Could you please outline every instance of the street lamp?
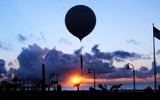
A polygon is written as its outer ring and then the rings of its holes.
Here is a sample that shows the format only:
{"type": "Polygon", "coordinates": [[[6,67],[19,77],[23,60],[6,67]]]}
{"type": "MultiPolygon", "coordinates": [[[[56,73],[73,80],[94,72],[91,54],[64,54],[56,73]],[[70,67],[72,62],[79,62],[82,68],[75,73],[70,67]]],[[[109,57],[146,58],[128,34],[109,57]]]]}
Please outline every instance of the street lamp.
{"type": "Polygon", "coordinates": [[[95,74],[95,70],[91,68],[89,68],[88,71],[88,73],[92,73],[90,72],[93,71],[94,83],[94,89],[96,86],[96,82],[95,78],[96,78],[95,74]]]}
{"type": "Polygon", "coordinates": [[[127,64],[126,65],[126,69],[130,70],[131,69],[133,69],[133,85],[134,89],[133,87],[135,93],[135,71],[134,66],[130,63],[129,63],[127,64]],[[130,65],[133,67],[131,68],[130,68],[129,64],[130,65]]]}

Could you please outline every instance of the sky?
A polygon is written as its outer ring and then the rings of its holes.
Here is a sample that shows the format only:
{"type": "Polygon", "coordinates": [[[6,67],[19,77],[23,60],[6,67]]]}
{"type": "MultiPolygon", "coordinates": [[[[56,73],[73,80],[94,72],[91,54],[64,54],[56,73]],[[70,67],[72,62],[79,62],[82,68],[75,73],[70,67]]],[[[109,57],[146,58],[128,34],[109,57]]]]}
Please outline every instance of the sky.
{"type": "MultiPolygon", "coordinates": [[[[74,52],[83,46],[82,52],[84,55],[84,57],[89,57],[85,54],[88,53],[94,57],[94,56],[98,57],[99,54],[106,55],[112,55],[110,62],[116,68],[123,68],[125,64],[129,62],[133,64],[137,70],[143,66],[151,70],[152,68],[153,55],[152,44],[153,35],[152,22],[155,26],[160,29],[160,14],[158,13],[160,10],[159,6],[160,2],[159,0],[102,0],[98,1],[94,0],[36,0],[1,0],[0,3],[0,59],[3,59],[5,62],[5,68],[8,69],[11,67],[20,68],[21,73],[21,67],[25,65],[22,60],[25,55],[22,54],[27,51],[29,52],[35,49],[39,52],[43,51],[42,55],[45,54],[47,55],[49,51],[63,52],[63,54],[67,54],[71,57],[73,56],[74,52]],[[80,4],[85,5],[91,8],[94,12],[96,16],[96,25],[93,31],[80,42],[78,38],[69,33],[65,25],[65,16],[68,10],[72,7],[80,4]],[[129,55],[128,56],[120,55],[121,53],[129,55]]],[[[157,64],[159,65],[160,56],[158,51],[160,50],[160,41],[156,38],[156,50],[157,64]]],[[[104,62],[106,59],[104,56],[104,62]]]]}

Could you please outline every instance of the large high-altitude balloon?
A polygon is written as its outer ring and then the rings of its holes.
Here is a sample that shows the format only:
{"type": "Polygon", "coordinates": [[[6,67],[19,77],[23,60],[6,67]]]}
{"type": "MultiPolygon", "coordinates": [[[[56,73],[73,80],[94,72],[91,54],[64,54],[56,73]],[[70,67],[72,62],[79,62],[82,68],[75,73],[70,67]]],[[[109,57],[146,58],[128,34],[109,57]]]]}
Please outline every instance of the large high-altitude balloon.
{"type": "Polygon", "coordinates": [[[80,39],[80,41],[86,36],[94,29],[96,22],[96,17],[93,11],[89,7],[82,5],[77,5],[73,7],[67,12],[67,13],[65,17],[65,22],[66,26],[70,33],[80,39]]]}

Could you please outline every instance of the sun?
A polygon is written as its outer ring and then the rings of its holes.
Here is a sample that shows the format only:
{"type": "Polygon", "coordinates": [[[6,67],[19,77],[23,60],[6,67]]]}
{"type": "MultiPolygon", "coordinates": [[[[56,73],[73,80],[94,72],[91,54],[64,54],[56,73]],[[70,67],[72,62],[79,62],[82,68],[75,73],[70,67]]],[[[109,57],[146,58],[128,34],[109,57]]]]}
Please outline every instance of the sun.
{"type": "Polygon", "coordinates": [[[82,77],[73,77],[71,80],[73,84],[74,85],[78,85],[79,83],[79,86],[82,82],[82,77]]]}

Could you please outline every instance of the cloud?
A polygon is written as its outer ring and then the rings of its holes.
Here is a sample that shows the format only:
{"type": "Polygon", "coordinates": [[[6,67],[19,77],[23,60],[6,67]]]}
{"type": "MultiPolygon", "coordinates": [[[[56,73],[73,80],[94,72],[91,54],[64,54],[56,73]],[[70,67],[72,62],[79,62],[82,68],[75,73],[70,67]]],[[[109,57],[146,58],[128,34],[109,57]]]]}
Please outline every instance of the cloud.
{"type": "MultiPolygon", "coordinates": [[[[156,69],[157,73],[160,73],[160,65],[158,64],[156,64],[156,69]]],[[[152,63],[152,67],[150,71],[152,73],[154,73],[154,60],[152,63]]]]}
{"type": "Polygon", "coordinates": [[[14,65],[14,64],[11,60],[8,64],[9,67],[13,67],[14,65]]]}
{"type": "MultiPolygon", "coordinates": [[[[55,49],[48,49],[46,48],[44,49],[39,46],[35,44],[33,45],[29,45],[28,48],[22,48],[22,52],[19,54],[17,58],[19,62],[20,67],[17,71],[17,75],[22,77],[23,78],[31,77],[36,79],[40,79],[41,75],[41,67],[42,63],[45,63],[46,66],[47,76],[52,73],[55,72],[61,75],[62,76],[64,76],[74,71],[78,71],[80,67],[80,56],[82,49],[83,48],[81,48],[77,50],[72,54],[67,54],[55,49]],[[33,76],[35,77],[32,77],[33,76]]],[[[102,73],[108,73],[110,72],[115,68],[112,66],[112,62],[106,62],[98,58],[95,58],[94,55],[92,55],[88,53],[87,53],[83,55],[84,63],[84,70],[87,70],[90,66],[94,67],[97,72],[102,73]]]]}
{"type": "Polygon", "coordinates": [[[150,70],[146,67],[145,66],[141,66],[137,72],[136,70],[136,76],[140,78],[150,77],[152,75],[151,70],[150,70]]]}
{"type": "Polygon", "coordinates": [[[83,47],[82,47],[79,49],[74,51],[74,54],[79,55],[81,55],[83,47]]]}
{"type": "Polygon", "coordinates": [[[120,62],[122,62],[127,59],[129,60],[133,60],[142,59],[143,58],[141,54],[133,53],[135,52],[130,52],[119,50],[112,52],[102,52],[98,49],[98,45],[96,45],[92,48],[92,52],[93,52],[95,57],[107,60],[114,60],[120,62]]]}
{"type": "MultiPolygon", "coordinates": [[[[75,72],[79,73],[80,71],[80,56],[82,49],[82,48],[75,50],[73,54],[68,54],[54,48],[53,49],[43,48],[42,48],[36,44],[32,44],[34,45],[30,45],[26,48],[22,48],[22,52],[19,54],[17,58],[19,62],[20,67],[17,71],[16,73],[19,77],[24,78],[41,79],[41,69],[42,63],[45,63],[46,69],[46,76],[47,80],[49,76],[52,73],[56,73],[60,75],[62,81],[67,80],[66,76],[70,75],[75,72]]],[[[121,78],[132,77],[132,70],[126,70],[126,67],[122,68],[118,68],[112,64],[115,61],[123,61],[127,59],[135,60],[144,58],[140,55],[136,53],[132,53],[125,51],[117,50],[119,51],[109,52],[103,52],[98,49],[98,45],[96,45],[91,49],[92,53],[87,53],[83,54],[83,67],[84,75],[88,76],[87,75],[88,68],[92,68],[95,69],[96,73],[99,77],[106,78],[121,78]]],[[[139,77],[147,77],[151,75],[152,75],[150,69],[149,71],[147,67],[142,66],[139,70],[136,70],[136,76],[139,77]]]]}
{"type": "Polygon", "coordinates": [[[28,39],[26,37],[21,34],[16,35],[19,37],[17,37],[19,42],[24,42],[28,39]]]}
{"type": "Polygon", "coordinates": [[[1,41],[0,42],[0,49],[8,50],[7,49],[4,45],[3,45],[1,41]]]}
{"type": "Polygon", "coordinates": [[[92,49],[93,50],[91,50],[94,55],[94,57],[101,59],[105,59],[106,60],[111,61],[113,58],[112,54],[108,52],[101,52],[98,48],[99,45],[95,45],[92,49]]]}
{"type": "Polygon", "coordinates": [[[13,45],[5,43],[4,43],[0,41],[0,49],[4,50],[9,51],[11,50],[11,46],[13,45]]]}
{"type": "Polygon", "coordinates": [[[19,54],[17,58],[19,62],[20,67],[18,71],[18,75],[24,77],[30,77],[35,76],[33,77],[38,78],[41,76],[39,75],[41,72],[41,65],[43,62],[43,57],[48,50],[47,49],[43,49],[37,45],[35,44],[31,45],[30,44],[28,48],[22,48],[22,52],[19,54]]]}
{"type": "Polygon", "coordinates": [[[72,45],[71,42],[63,37],[62,36],[59,40],[59,42],[67,45],[72,45]]]}
{"type": "Polygon", "coordinates": [[[118,50],[119,51],[114,51],[112,54],[114,59],[117,61],[122,61],[126,59],[131,60],[135,60],[143,58],[142,57],[142,55],[132,52],[132,53],[126,51],[118,50]]]}
{"type": "Polygon", "coordinates": [[[138,45],[139,44],[136,40],[132,39],[128,40],[127,41],[128,44],[133,44],[138,45]]]}
{"type": "MultiPolygon", "coordinates": [[[[116,68],[116,70],[114,70],[114,72],[107,74],[105,74],[105,77],[108,78],[132,78],[133,76],[133,69],[128,70],[125,65],[123,68],[116,68]]],[[[152,70],[153,69],[150,70],[146,67],[145,66],[141,66],[138,70],[135,70],[135,74],[137,78],[147,78],[152,76],[153,75],[152,70]]]]}
{"type": "Polygon", "coordinates": [[[122,78],[131,77],[132,75],[131,71],[129,71],[125,68],[127,67],[122,67],[124,68],[116,68],[116,70],[114,70],[114,72],[107,74],[105,74],[105,77],[108,78],[122,78]]]}
{"type": "Polygon", "coordinates": [[[43,32],[41,32],[40,35],[41,35],[41,39],[45,41],[46,41],[46,39],[43,32]]]}
{"type": "Polygon", "coordinates": [[[141,59],[148,60],[150,60],[152,58],[148,55],[141,54],[141,59]]]}
{"type": "Polygon", "coordinates": [[[26,40],[24,41],[28,40],[32,40],[33,39],[37,41],[40,41],[46,43],[47,41],[47,40],[44,33],[42,32],[38,33],[37,35],[35,34],[29,34],[26,38],[25,36],[26,40]]]}

